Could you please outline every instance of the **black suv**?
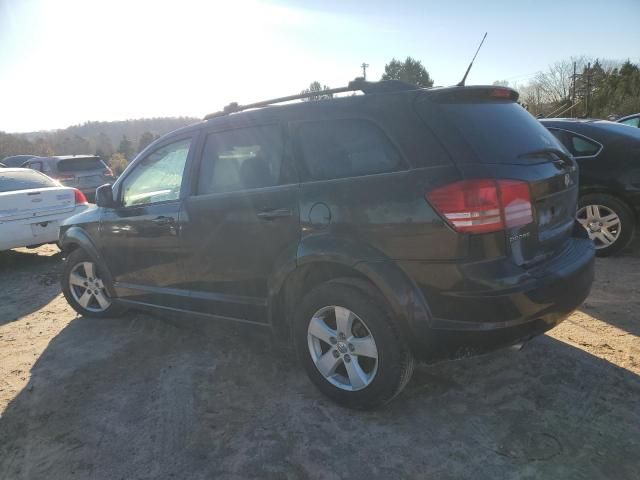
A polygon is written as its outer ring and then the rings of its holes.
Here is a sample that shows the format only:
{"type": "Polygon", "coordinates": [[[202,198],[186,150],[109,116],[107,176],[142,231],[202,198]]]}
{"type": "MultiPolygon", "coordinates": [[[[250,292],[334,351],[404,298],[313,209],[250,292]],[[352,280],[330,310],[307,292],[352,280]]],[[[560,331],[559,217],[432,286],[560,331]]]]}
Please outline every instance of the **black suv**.
{"type": "Polygon", "coordinates": [[[516,91],[493,87],[455,87],[424,90],[399,82],[357,82],[325,93],[361,90],[365,94],[276,106],[267,106],[296,96],[244,106],[233,105],[199,123],[168,134],[144,149],[114,184],[97,189],[97,208],[72,218],[61,228],[60,240],[66,259],[62,284],[65,298],[83,316],[110,317],[129,307],[146,307],[271,327],[279,339],[293,344],[310,378],[322,392],[344,405],[363,409],[384,403],[400,392],[411,376],[414,361],[455,358],[524,342],[550,329],[567,317],[587,296],[593,279],[594,249],[583,228],[574,226],[579,177],[575,162],[541,124],[516,103],[516,91]]]}

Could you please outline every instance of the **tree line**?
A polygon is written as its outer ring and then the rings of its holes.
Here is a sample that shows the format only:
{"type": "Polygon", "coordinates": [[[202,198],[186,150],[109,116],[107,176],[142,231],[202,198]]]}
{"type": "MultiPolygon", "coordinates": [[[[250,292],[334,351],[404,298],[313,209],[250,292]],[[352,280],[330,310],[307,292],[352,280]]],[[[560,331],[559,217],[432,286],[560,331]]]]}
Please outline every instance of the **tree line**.
{"type": "MultiPolygon", "coordinates": [[[[573,57],[550,64],[547,70],[539,72],[527,83],[523,85],[515,84],[511,86],[520,92],[520,100],[533,115],[540,116],[588,117],[608,119],[640,112],[640,67],[629,60],[622,62],[606,59],[595,59],[587,57],[573,57]]],[[[494,82],[504,84],[509,82],[494,82]]]]}
{"type": "MultiPolygon", "coordinates": [[[[520,92],[520,102],[535,116],[565,116],[606,118],[640,112],[640,66],[629,61],[619,62],[606,59],[591,59],[587,57],[576,57],[557,62],[549,66],[546,71],[538,72],[528,83],[520,85],[503,80],[495,81],[494,85],[511,86],[520,92]]],[[[110,122],[88,122],[61,130],[18,134],[0,132],[0,159],[10,155],[27,154],[39,155],[94,154],[109,162],[116,173],[120,172],[133,157],[155,139],[164,134],[199,120],[189,117],[164,117],[110,122]]],[[[400,80],[426,88],[433,87],[434,81],[422,62],[407,56],[403,61],[393,58],[386,64],[380,80],[400,80]]],[[[302,92],[311,94],[307,101],[321,100],[332,96],[321,92],[331,88],[315,80],[302,92]]]]}
{"type": "Polygon", "coordinates": [[[22,154],[29,154],[42,156],[82,154],[94,154],[99,156],[104,160],[113,164],[112,168],[118,172],[139,152],[158,137],[176,129],[198,121],[195,117],[161,117],[159,118],[139,119],[109,122],[88,122],[61,130],[33,132],[21,134],[11,134],[0,131],[0,160],[7,156],[22,154]]]}

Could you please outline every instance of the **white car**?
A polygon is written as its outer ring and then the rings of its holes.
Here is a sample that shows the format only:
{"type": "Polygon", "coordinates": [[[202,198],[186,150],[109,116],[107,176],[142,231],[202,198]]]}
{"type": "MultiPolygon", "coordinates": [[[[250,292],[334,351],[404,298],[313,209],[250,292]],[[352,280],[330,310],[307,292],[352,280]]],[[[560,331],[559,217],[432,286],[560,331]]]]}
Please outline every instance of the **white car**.
{"type": "Polygon", "coordinates": [[[23,168],[1,168],[0,173],[0,251],[19,247],[32,246],[57,242],[59,226],[65,219],[90,208],[85,195],[77,189],[66,187],[45,175],[34,170],[23,168]]]}

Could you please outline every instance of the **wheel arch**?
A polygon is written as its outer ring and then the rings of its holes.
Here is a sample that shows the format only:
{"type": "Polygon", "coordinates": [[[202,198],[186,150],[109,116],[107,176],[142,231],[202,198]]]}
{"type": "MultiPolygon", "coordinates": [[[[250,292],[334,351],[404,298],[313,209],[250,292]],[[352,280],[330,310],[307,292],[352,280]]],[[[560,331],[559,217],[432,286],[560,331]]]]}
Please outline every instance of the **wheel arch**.
{"type": "Polygon", "coordinates": [[[272,326],[277,333],[283,336],[289,336],[297,305],[305,294],[324,282],[336,279],[352,286],[377,299],[381,299],[401,333],[412,347],[418,348],[421,344],[420,340],[427,336],[431,314],[421,294],[400,268],[392,261],[347,261],[336,254],[328,258],[321,254],[300,259],[296,268],[289,273],[275,291],[270,304],[270,316],[272,326]]]}
{"type": "Polygon", "coordinates": [[[65,257],[75,250],[80,249],[84,250],[99,266],[105,283],[105,287],[112,298],[116,298],[117,296],[113,286],[114,281],[110,271],[103,258],[88,234],[81,227],[73,226],[64,231],[60,238],[59,245],[65,257]]]}

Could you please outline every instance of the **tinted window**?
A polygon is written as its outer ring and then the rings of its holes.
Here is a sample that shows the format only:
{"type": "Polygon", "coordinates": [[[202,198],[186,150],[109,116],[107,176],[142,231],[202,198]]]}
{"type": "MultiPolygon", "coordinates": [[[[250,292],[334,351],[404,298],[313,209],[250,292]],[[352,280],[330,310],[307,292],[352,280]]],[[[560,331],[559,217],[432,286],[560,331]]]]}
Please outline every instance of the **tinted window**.
{"type": "Polygon", "coordinates": [[[184,169],[190,146],[191,140],[186,139],[159,148],[141,160],[127,176],[123,182],[122,186],[124,206],[142,205],[164,201],[177,200],[179,197],[184,169]]]}
{"type": "Polygon", "coordinates": [[[600,147],[599,145],[593,142],[587,140],[581,137],[574,135],[570,135],[570,140],[571,142],[570,149],[575,156],[586,156],[595,155],[599,151],[600,147]]]}
{"type": "Polygon", "coordinates": [[[86,170],[105,169],[106,165],[97,157],[88,157],[86,158],[78,158],[62,160],[57,163],[57,170],[61,172],[81,171],[86,170]]]}
{"type": "Polygon", "coordinates": [[[527,111],[515,102],[485,102],[479,101],[471,103],[446,103],[440,104],[440,109],[443,119],[447,120],[467,142],[474,152],[478,160],[485,163],[508,163],[519,158],[525,154],[552,148],[559,148],[557,142],[547,129],[527,111]]]}
{"type": "Polygon", "coordinates": [[[203,153],[198,182],[198,193],[202,194],[228,192],[273,186],[279,184],[283,152],[283,136],[281,128],[275,125],[245,128],[210,134],[207,138],[203,153]]]}
{"type": "Polygon", "coordinates": [[[40,161],[30,161],[26,163],[25,162],[25,167],[40,171],[43,171],[43,163],[40,161]]]}
{"type": "Polygon", "coordinates": [[[351,177],[390,172],[403,169],[401,157],[385,135],[377,126],[367,120],[348,119],[346,120],[337,120],[310,122],[301,123],[298,128],[298,145],[309,179],[314,180],[324,180],[338,178],[351,177]]]}
{"type": "Polygon", "coordinates": [[[636,118],[632,118],[619,122],[622,124],[634,127],[639,127],[640,125],[640,117],[634,117],[636,118]]]}
{"type": "Polygon", "coordinates": [[[9,171],[0,171],[0,192],[7,192],[21,190],[59,186],[55,181],[45,175],[33,170],[9,171]]]}

